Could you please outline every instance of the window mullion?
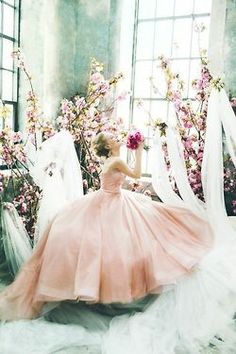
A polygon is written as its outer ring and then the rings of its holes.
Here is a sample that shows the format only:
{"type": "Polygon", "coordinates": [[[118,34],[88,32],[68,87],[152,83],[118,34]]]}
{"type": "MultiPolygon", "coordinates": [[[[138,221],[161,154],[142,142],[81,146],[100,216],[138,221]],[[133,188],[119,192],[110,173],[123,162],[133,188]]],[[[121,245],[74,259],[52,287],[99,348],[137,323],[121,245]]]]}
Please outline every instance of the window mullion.
{"type": "Polygon", "coordinates": [[[6,1],[0,0],[0,14],[1,18],[0,35],[0,98],[2,98],[4,93],[4,103],[7,105],[11,106],[12,115],[12,119],[13,129],[18,129],[17,107],[18,97],[18,78],[19,72],[13,62],[13,68],[11,69],[9,64],[3,61],[3,55],[7,55],[7,59],[12,60],[9,56],[10,52],[10,42],[14,43],[13,44],[13,48],[15,49],[19,39],[19,32],[20,10],[20,0],[15,0],[14,5],[10,4],[6,1]],[[12,11],[13,20],[12,27],[8,27],[11,22],[6,22],[6,14],[4,10],[9,11],[9,8],[14,9],[10,11],[12,11]],[[9,93],[6,96],[3,91],[4,87],[7,89],[4,85],[9,85],[9,93]],[[4,49],[4,54],[3,51],[3,45],[7,45],[4,49]],[[3,83],[3,77],[7,81],[3,83]],[[13,33],[13,38],[11,35],[11,29],[13,33]],[[7,27],[5,32],[5,24],[7,27]],[[11,87],[10,85],[11,80],[11,87]]]}

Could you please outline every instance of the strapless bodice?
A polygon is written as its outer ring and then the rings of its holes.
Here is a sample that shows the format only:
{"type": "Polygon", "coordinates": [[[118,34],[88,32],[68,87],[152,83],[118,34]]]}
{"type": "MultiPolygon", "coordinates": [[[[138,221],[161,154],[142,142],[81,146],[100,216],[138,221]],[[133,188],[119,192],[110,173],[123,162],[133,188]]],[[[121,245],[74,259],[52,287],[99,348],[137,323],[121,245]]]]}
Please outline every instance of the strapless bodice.
{"type": "Polygon", "coordinates": [[[115,169],[108,172],[104,173],[101,174],[101,190],[112,193],[119,193],[121,189],[121,185],[122,185],[125,179],[125,175],[118,170],[116,169],[115,169]]]}

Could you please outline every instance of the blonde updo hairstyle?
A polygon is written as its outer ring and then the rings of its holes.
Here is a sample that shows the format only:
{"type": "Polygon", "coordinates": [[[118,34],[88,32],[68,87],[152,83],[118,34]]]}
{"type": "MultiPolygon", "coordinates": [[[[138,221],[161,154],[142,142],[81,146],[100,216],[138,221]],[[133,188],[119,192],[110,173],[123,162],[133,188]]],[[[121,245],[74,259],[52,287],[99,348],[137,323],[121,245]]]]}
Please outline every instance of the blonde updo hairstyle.
{"type": "Polygon", "coordinates": [[[92,145],[96,155],[99,157],[103,157],[108,158],[110,155],[110,150],[108,146],[106,135],[104,133],[100,132],[101,133],[97,134],[93,141],[92,145]]]}

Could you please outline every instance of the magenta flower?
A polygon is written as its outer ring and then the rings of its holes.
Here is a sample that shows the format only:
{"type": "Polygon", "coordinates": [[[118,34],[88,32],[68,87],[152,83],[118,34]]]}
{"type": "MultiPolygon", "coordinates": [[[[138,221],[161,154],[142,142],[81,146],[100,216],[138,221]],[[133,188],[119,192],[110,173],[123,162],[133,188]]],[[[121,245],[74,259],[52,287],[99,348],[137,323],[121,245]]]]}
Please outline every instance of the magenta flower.
{"type": "Polygon", "coordinates": [[[144,141],[144,137],[142,133],[140,131],[136,130],[134,131],[129,133],[127,137],[127,141],[126,145],[128,149],[135,150],[137,149],[140,143],[144,141]]]}

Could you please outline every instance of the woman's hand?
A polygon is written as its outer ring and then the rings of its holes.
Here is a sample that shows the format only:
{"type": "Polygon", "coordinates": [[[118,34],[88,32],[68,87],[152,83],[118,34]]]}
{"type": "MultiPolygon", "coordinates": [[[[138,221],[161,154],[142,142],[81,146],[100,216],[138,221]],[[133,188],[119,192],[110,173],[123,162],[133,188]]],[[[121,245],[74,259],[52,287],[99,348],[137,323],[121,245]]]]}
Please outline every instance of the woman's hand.
{"type": "Polygon", "coordinates": [[[144,141],[142,142],[140,142],[137,149],[136,148],[135,152],[140,154],[141,153],[142,153],[144,146],[144,141]]]}

